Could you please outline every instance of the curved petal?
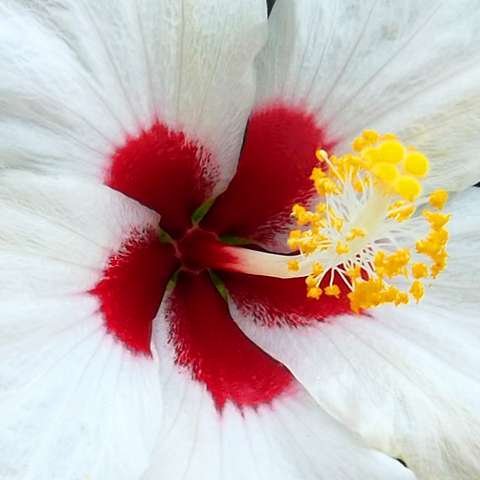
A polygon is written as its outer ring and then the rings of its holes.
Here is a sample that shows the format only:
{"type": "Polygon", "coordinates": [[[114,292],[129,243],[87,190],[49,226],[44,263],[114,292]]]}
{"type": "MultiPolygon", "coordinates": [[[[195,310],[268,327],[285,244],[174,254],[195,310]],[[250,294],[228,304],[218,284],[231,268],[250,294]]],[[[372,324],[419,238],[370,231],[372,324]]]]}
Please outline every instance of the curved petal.
{"type": "Polygon", "coordinates": [[[227,306],[206,275],[181,274],[173,291],[163,305],[155,325],[155,341],[159,354],[166,424],[154,454],[152,465],[145,476],[145,480],[164,478],[171,480],[204,479],[238,480],[247,478],[292,480],[301,478],[307,480],[336,479],[413,479],[412,474],[397,462],[376,452],[362,448],[356,439],[323,412],[292,378],[285,368],[270,358],[244,336],[229,316],[227,306]]]}
{"type": "Polygon", "coordinates": [[[432,176],[429,180],[430,187],[440,186],[452,189],[463,189],[480,179],[480,167],[474,155],[479,146],[477,133],[480,127],[480,36],[477,26],[480,19],[480,7],[477,1],[467,0],[453,3],[436,1],[379,2],[374,0],[360,3],[354,1],[330,2],[278,0],[269,21],[271,32],[268,43],[259,59],[259,82],[257,105],[265,105],[279,100],[302,105],[314,115],[330,143],[336,143],[335,152],[344,153],[349,150],[351,140],[365,128],[396,132],[403,140],[428,153],[432,163],[432,176]]]}
{"type": "Polygon", "coordinates": [[[266,7],[262,0],[248,0],[242,3],[219,0],[192,0],[96,2],[92,0],[47,2],[35,0],[26,5],[19,1],[8,2],[0,7],[0,103],[1,107],[0,124],[1,164],[43,171],[82,174],[107,183],[151,207],[168,210],[183,202],[191,201],[198,204],[223,190],[235,169],[255,91],[253,60],[265,37],[266,7]],[[185,176],[203,183],[203,189],[192,199],[184,198],[192,188],[184,182],[185,176]],[[137,187],[139,178],[147,181],[147,186],[137,187]]]}
{"type": "Polygon", "coordinates": [[[155,285],[156,291],[152,291],[151,281],[160,281],[164,273],[155,276],[150,270],[169,267],[168,251],[160,255],[161,246],[154,249],[150,231],[158,226],[159,216],[112,189],[63,177],[52,179],[24,173],[4,173],[0,175],[0,355],[0,469],[2,478],[46,480],[57,479],[101,478],[107,480],[130,480],[139,478],[150,460],[149,456],[160,428],[162,404],[157,359],[142,351],[133,340],[141,338],[156,312],[146,301],[160,303],[164,286],[155,285]],[[139,255],[141,251],[151,259],[140,268],[139,255]],[[119,273],[122,267],[132,277],[129,282],[119,273]],[[131,337],[132,322],[138,322],[131,337]],[[92,292],[101,283],[103,290],[92,292]]]}
{"type": "Polygon", "coordinates": [[[480,191],[474,189],[459,195],[449,206],[453,214],[447,271],[427,290],[425,299],[418,305],[410,305],[403,308],[378,308],[363,316],[346,315],[335,305],[328,314],[320,301],[318,316],[314,316],[313,308],[307,308],[308,300],[299,305],[297,293],[289,296],[287,287],[279,294],[259,298],[260,288],[248,289],[249,279],[242,281],[237,277],[226,278],[232,316],[245,333],[269,353],[286,365],[323,408],[350,428],[360,433],[369,445],[402,459],[421,480],[446,479],[473,480],[480,475],[479,449],[480,421],[480,324],[477,317],[480,304],[475,268],[480,260],[480,217],[477,206],[480,199],[480,191]]]}

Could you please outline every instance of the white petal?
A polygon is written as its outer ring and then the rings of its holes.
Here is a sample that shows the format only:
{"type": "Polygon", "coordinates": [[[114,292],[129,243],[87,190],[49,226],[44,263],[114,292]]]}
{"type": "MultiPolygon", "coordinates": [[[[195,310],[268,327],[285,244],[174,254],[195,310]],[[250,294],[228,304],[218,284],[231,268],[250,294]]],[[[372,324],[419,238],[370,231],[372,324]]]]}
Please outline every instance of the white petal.
{"type": "Polygon", "coordinates": [[[453,214],[449,247],[449,263],[446,271],[433,284],[420,304],[400,308],[382,307],[371,311],[369,316],[341,316],[324,319],[304,319],[303,326],[288,326],[279,318],[268,318],[269,327],[262,315],[275,310],[270,306],[266,311],[261,304],[249,305],[235,303],[235,294],[231,291],[231,312],[243,331],[269,353],[287,366],[314,397],[329,413],[363,436],[369,445],[404,460],[420,480],[474,480],[480,477],[480,372],[480,323],[478,319],[480,304],[476,268],[480,260],[480,217],[478,210],[480,191],[474,189],[458,195],[448,207],[453,214]]]}
{"type": "Polygon", "coordinates": [[[46,2],[34,0],[25,8],[19,0],[0,6],[0,86],[2,162],[54,171],[73,171],[102,179],[113,149],[152,125],[157,118],[173,129],[180,129],[193,141],[198,140],[215,157],[221,180],[226,180],[234,171],[254,93],[253,58],[264,41],[266,22],[266,6],[262,0],[248,0],[241,3],[218,0],[187,1],[127,0],[98,2],[93,0],[46,2]]]}
{"type": "Polygon", "coordinates": [[[278,0],[270,17],[270,40],[258,61],[259,89],[257,103],[264,104],[278,100],[299,105],[315,115],[319,126],[326,130],[328,140],[337,142],[336,153],[350,151],[350,143],[356,134],[367,128],[374,128],[383,132],[392,131],[430,156],[432,163],[432,176],[429,180],[430,189],[439,185],[453,189],[461,189],[480,180],[480,165],[475,155],[479,147],[480,111],[480,33],[478,29],[480,18],[480,4],[474,0],[447,2],[407,0],[401,2],[389,1],[343,1],[319,2],[315,0],[278,0]]]}
{"type": "Polygon", "coordinates": [[[138,479],[148,464],[161,421],[161,399],[156,360],[133,354],[105,330],[104,320],[97,298],[87,293],[96,284],[109,257],[133,229],[138,231],[158,225],[158,216],[115,191],[67,178],[49,179],[30,174],[3,172],[0,178],[0,477],[10,480],[74,480],[82,479],[131,480],[138,479]]]}
{"type": "Polygon", "coordinates": [[[445,312],[421,310],[407,314],[386,308],[377,311],[375,319],[354,317],[336,318],[328,324],[299,328],[270,328],[254,327],[251,318],[245,319],[236,318],[251,338],[277,358],[282,359],[323,408],[350,428],[360,433],[370,446],[404,460],[419,479],[451,479],[472,480],[478,478],[480,467],[478,460],[478,440],[480,432],[480,385],[478,376],[479,348],[478,338],[468,340],[468,329],[454,326],[463,320],[445,312]]]}
{"type": "MultiPolygon", "coordinates": [[[[178,352],[173,344],[171,325],[175,324],[169,304],[166,299],[156,320],[155,341],[160,359],[160,373],[163,391],[165,425],[154,453],[152,465],[143,480],[153,480],[164,478],[171,480],[242,480],[247,479],[310,480],[413,479],[411,472],[392,459],[362,447],[357,438],[324,413],[297,383],[270,403],[261,405],[239,407],[230,400],[220,409],[215,404],[211,394],[204,384],[194,379],[194,373],[187,367],[178,365],[178,352]]],[[[199,361],[197,368],[200,374],[207,365],[199,361]]],[[[201,322],[203,312],[199,312],[199,317],[193,320],[201,322]]],[[[228,366],[222,365],[222,373],[227,372],[228,366]]],[[[206,330],[204,335],[217,335],[206,330]]],[[[238,345],[232,345],[231,349],[238,349],[238,345]]]]}

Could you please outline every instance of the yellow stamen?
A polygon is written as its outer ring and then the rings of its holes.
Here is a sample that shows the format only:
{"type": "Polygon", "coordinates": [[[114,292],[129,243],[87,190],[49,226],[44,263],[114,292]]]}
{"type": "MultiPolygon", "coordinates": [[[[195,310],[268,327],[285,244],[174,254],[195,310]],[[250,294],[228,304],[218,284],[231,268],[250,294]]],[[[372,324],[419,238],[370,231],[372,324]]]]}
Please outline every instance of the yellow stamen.
{"type": "Polygon", "coordinates": [[[412,217],[416,210],[415,205],[411,203],[404,200],[398,200],[389,206],[388,213],[388,218],[394,219],[398,222],[402,222],[412,217]]]}
{"type": "Polygon", "coordinates": [[[364,130],[362,134],[363,139],[370,144],[375,144],[379,139],[379,133],[374,130],[364,130]]]}
{"type": "Polygon", "coordinates": [[[424,211],[423,213],[424,217],[428,220],[433,230],[439,230],[448,223],[449,219],[450,219],[450,215],[438,212],[424,211]]]}
{"type": "Polygon", "coordinates": [[[406,151],[405,147],[397,140],[386,140],[379,145],[379,150],[380,156],[383,162],[386,162],[396,164],[400,163],[404,159],[406,151]]]}
{"type": "MultiPolygon", "coordinates": [[[[425,209],[420,216],[416,213],[421,204],[417,201],[423,190],[421,180],[429,173],[429,161],[425,155],[411,147],[406,148],[394,134],[381,135],[373,130],[367,130],[352,142],[353,151],[342,156],[331,156],[323,149],[317,149],[316,156],[321,165],[313,169],[311,178],[320,198],[311,210],[302,205],[293,205],[292,214],[300,228],[290,232],[288,244],[292,250],[298,250],[302,256],[302,270],[308,268],[309,274],[305,279],[308,297],[317,299],[324,295],[338,298],[341,294],[339,282],[344,282],[349,291],[347,295],[355,312],[387,303],[398,305],[407,304],[412,299],[418,303],[426,293],[421,279],[437,277],[446,267],[448,255],[446,249],[449,236],[446,228],[451,216],[441,212],[449,197],[445,190],[437,190],[430,195],[429,202],[434,211],[425,209]],[[322,290],[319,286],[326,275],[331,275],[330,285],[322,290]],[[410,286],[405,292],[401,278],[409,281],[410,286]]],[[[292,259],[287,265],[291,272],[301,272],[299,259],[292,259]]]]}
{"type": "Polygon", "coordinates": [[[412,284],[410,289],[409,291],[416,301],[417,303],[423,298],[425,291],[423,284],[418,280],[415,280],[412,284]]]}
{"type": "Polygon", "coordinates": [[[428,268],[426,264],[418,262],[412,265],[412,274],[415,279],[419,279],[424,278],[428,276],[428,268]]]}
{"type": "Polygon", "coordinates": [[[338,242],[336,246],[336,253],[340,255],[348,254],[350,252],[350,248],[348,245],[348,244],[342,242],[338,242]]]}
{"type": "Polygon", "coordinates": [[[443,209],[448,200],[448,193],[444,190],[442,189],[438,189],[431,194],[429,198],[429,201],[432,207],[439,209],[443,209]]]}
{"type": "Polygon", "coordinates": [[[355,267],[352,267],[346,271],[347,276],[353,281],[359,278],[361,278],[361,267],[357,265],[353,266],[355,267]]]}
{"type": "Polygon", "coordinates": [[[312,272],[314,276],[319,276],[323,274],[325,270],[324,271],[324,267],[320,264],[321,263],[315,262],[313,266],[313,270],[312,272]]]}
{"type": "Polygon", "coordinates": [[[288,263],[288,269],[292,271],[299,271],[300,269],[300,264],[298,260],[290,260],[288,263]]]}
{"type": "Polygon", "coordinates": [[[340,290],[338,286],[334,284],[333,285],[327,286],[324,290],[325,294],[328,296],[334,296],[334,297],[338,298],[340,294],[340,290]]]}
{"type": "Polygon", "coordinates": [[[307,293],[307,297],[309,298],[316,299],[318,300],[322,294],[322,289],[321,289],[317,287],[312,287],[308,289],[307,293]]]}
{"type": "Polygon", "coordinates": [[[423,177],[427,175],[429,170],[429,162],[426,156],[419,152],[413,151],[415,152],[409,152],[406,157],[404,167],[406,172],[419,177],[423,177]]]}
{"type": "Polygon", "coordinates": [[[422,191],[422,187],[420,183],[416,178],[406,175],[400,175],[396,180],[394,186],[396,192],[402,197],[406,200],[412,202],[418,198],[422,191]]]}
{"type": "Polygon", "coordinates": [[[368,142],[362,137],[357,137],[352,144],[352,147],[354,151],[359,152],[368,145],[368,142]]]}
{"type": "Polygon", "coordinates": [[[397,168],[394,164],[385,162],[379,162],[374,164],[371,170],[374,175],[380,179],[388,183],[393,183],[395,179],[399,176],[399,172],[397,168]]]}
{"type": "Polygon", "coordinates": [[[354,227],[347,236],[346,239],[347,241],[351,241],[358,238],[364,238],[367,234],[366,230],[362,228],[354,227]]]}

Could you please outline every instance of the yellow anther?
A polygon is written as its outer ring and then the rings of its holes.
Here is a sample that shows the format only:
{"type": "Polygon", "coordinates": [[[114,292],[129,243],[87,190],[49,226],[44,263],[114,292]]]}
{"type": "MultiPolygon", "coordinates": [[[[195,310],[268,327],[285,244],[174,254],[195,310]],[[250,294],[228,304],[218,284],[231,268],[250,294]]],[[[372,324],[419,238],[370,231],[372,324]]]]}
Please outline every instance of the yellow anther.
{"type": "Polygon", "coordinates": [[[312,274],[315,276],[319,276],[323,274],[324,272],[324,268],[319,262],[315,262],[313,265],[312,274]]]}
{"type": "Polygon", "coordinates": [[[310,179],[314,181],[315,182],[320,180],[326,177],[327,176],[325,172],[320,168],[319,167],[315,167],[312,171],[311,176],[310,174],[310,179]]]}
{"type": "Polygon", "coordinates": [[[288,263],[288,269],[291,271],[298,272],[300,269],[300,264],[298,260],[290,260],[288,263]]]}
{"type": "Polygon", "coordinates": [[[352,181],[352,184],[356,192],[363,193],[365,190],[365,182],[358,178],[354,178],[352,181]]]}
{"type": "Polygon", "coordinates": [[[404,200],[399,200],[390,205],[388,212],[388,218],[392,218],[398,222],[402,222],[410,218],[414,214],[416,209],[414,204],[407,202],[404,200]]]}
{"type": "Polygon", "coordinates": [[[342,219],[334,217],[332,218],[331,219],[331,223],[334,229],[339,232],[343,229],[344,223],[343,219],[342,219]]]}
{"type": "Polygon", "coordinates": [[[323,292],[321,288],[317,287],[309,287],[307,291],[307,297],[310,298],[318,300],[322,294],[323,292]]]}
{"type": "Polygon", "coordinates": [[[316,234],[318,234],[319,229],[321,229],[325,227],[326,223],[324,216],[320,214],[316,213],[311,215],[313,216],[312,217],[310,223],[312,226],[312,231],[316,234]]]}
{"type": "Polygon", "coordinates": [[[361,270],[360,266],[356,265],[355,266],[350,268],[346,271],[346,275],[353,281],[354,281],[359,278],[361,278],[361,270]]]}
{"type": "Polygon", "coordinates": [[[398,176],[399,176],[399,172],[397,168],[394,164],[385,162],[379,162],[374,164],[371,170],[374,175],[383,181],[387,183],[393,183],[398,176]]]}
{"type": "Polygon", "coordinates": [[[381,291],[381,297],[382,303],[394,303],[396,300],[399,293],[399,291],[396,287],[392,286],[391,286],[381,291]]]}
{"type": "Polygon", "coordinates": [[[355,227],[350,230],[350,231],[346,238],[347,241],[351,241],[358,238],[363,238],[367,235],[367,231],[366,230],[362,228],[355,227]]]}
{"type": "Polygon", "coordinates": [[[416,280],[412,283],[411,287],[409,291],[410,293],[416,301],[417,303],[423,298],[425,291],[424,285],[419,280],[416,280]]]}
{"type": "Polygon", "coordinates": [[[327,177],[323,178],[320,178],[314,182],[314,184],[318,194],[321,196],[332,194],[334,195],[338,194],[342,192],[341,186],[331,179],[327,177]]]}
{"type": "Polygon", "coordinates": [[[325,214],[327,210],[327,205],[324,203],[319,203],[315,206],[315,210],[317,214],[321,215],[325,215],[325,214]]]}
{"type": "Polygon", "coordinates": [[[431,243],[424,239],[416,242],[416,249],[417,253],[422,254],[424,254],[430,256],[430,254],[435,252],[435,248],[432,249],[432,247],[431,243]]]}
{"type": "Polygon", "coordinates": [[[377,142],[379,140],[380,136],[378,132],[374,130],[364,130],[362,134],[363,137],[368,143],[373,144],[377,142]]]}
{"type": "Polygon", "coordinates": [[[406,151],[405,147],[397,140],[385,140],[380,144],[379,149],[380,157],[382,162],[386,162],[394,164],[398,164],[404,159],[406,151]]]}
{"type": "Polygon", "coordinates": [[[339,297],[341,290],[340,281],[350,290],[348,295],[353,311],[359,311],[387,303],[398,305],[408,303],[413,299],[418,302],[425,294],[425,288],[421,280],[430,276],[434,278],[445,269],[448,256],[446,250],[449,235],[446,227],[451,216],[441,212],[448,198],[446,191],[438,190],[429,195],[431,209],[412,219],[418,207],[417,200],[423,192],[421,180],[429,171],[429,159],[413,147],[407,147],[393,134],[381,135],[373,130],[366,130],[352,142],[353,151],[341,156],[330,155],[320,147],[315,153],[320,165],[313,169],[311,179],[321,199],[311,208],[300,205],[293,206],[292,215],[301,228],[290,232],[288,245],[306,257],[300,262],[295,258],[288,263],[288,269],[301,275],[308,265],[309,273],[305,280],[308,298],[318,298],[322,295],[339,297]],[[335,283],[322,289],[323,282],[329,271],[335,283]],[[415,241],[414,234],[425,231],[421,221],[428,224],[427,234],[415,241]],[[405,277],[411,286],[400,288],[404,281],[398,277],[405,277]]]}
{"type": "Polygon", "coordinates": [[[350,252],[350,248],[349,245],[343,242],[337,242],[336,247],[336,253],[340,255],[348,254],[350,252]]]}
{"type": "Polygon", "coordinates": [[[290,249],[294,251],[299,249],[302,238],[303,235],[301,230],[294,230],[290,232],[289,237],[287,241],[287,243],[290,249]]]}
{"type": "Polygon", "coordinates": [[[448,256],[446,252],[444,251],[442,252],[437,254],[435,258],[435,262],[431,269],[431,272],[432,278],[436,278],[441,272],[445,270],[448,256]]]}
{"type": "Polygon", "coordinates": [[[328,296],[333,296],[337,298],[339,297],[340,293],[340,289],[337,285],[333,284],[333,285],[328,286],[324,289],[324,293],[328,296]]]}
{"type": "Polygon", "coordinates": [[[350,300],[352,309],[357,312],[361,309],[369,308],[373,306],[377,306],[382,303],[382,293],[385,289],[385,283],[380,279],[371,278],[367,280],[357,279],[354,284],[352,291],[347,295],[350,300]]]}
{"type": "Polygon", "coordinates": [[[299,218],[306,213],[306,208],[298,204],[295,204],[292,208],[292,216],[293,216],[297,219],[299,218]]]}
{"type": "Polygon", "coordinates": [[[297,221],[298,225],[303,226],[309,224],[314,219],[314,215],[309,211],[308,211],[302,206],[298,204],[295,204],[292,209],[292,215],[297,221]]]}
{"type": "Polygon", "coordinates": [[[395,302],[394,302],[396,306],[400,305],[401,304],[408,304],[409,302],[408,294],[404,292],[399,292],[397,295],[395,302]]]}
{"type": "Polygon", "coordinates": [[[356,137],[352,144],[352,147],[354,151],[359,152],[368,145],[367,141],[362,137],[356,137]]]}
{"type": "Polygon", "coordinates": [[[317,243],[315,239],[310,237],[308,237],[301,240],[300,247],[301,252],[307,255],[311,254],[315,251],[317,247],[317,243]]]}
{"type": "Polygon", "coordinates": [[[401,275],[407,275],[406,267],[410,260],[411,256],[409,251],[405,249],[401,249],[389,255],[382,251],[381,250],[377,252],[374,258],[374,264],[376,272],[380,277],[385,276],[391,278],[401,275]]]}
{"type": "Polygon", "coordinates": [[[436,246],[438,246],[443,247],[447,242],[449,238],[449,233],[446,229],[442,228],[438,229],[436,229],[431,231],[427,237],[429,242],[436,246]]]}
{"type": "Polygon", "coordinates": [[[406,172],[412,175],[419,177],[423,177],[427,175],[429,171],[429,161],[426,156],[419,152],[414,151],[408,153],[405,159],[404,166],[406,172]]]}
{"type": "Polygon", "coordinates": [[[406,200],[411,201],[416,200],[422,191],[422,187],[420,183],[416,178],[406,175],[401,175],[395,180],[394,187],[396,192],[402,197],[406,200]]]}
{"type": "Polygon", "coordinates": [[[419,279],[424,278],[428,276],[428,268],[426,264],[419,262],[412,264],[412,274],[415,279],[419,279]]]}
{"type": "Polygon", "coordinates": [[[364,167],[369,168],[373,165],[381,160],[380,152],[378,148],[369,146],[369,147],[364,148],[361,152],[361,158],[364,167]]]}
{"type": "Polygon", "coordinates": [[[423,216],[427,219],[431,226],[434,230],[438,230],[445,226],[448,222],[450,218],[450,215],[438,212],[424,211],[423,216]]]}
{"type": "Polygon", "coordinates": [[[433,192],[432,192],[429,198],[429,201],[432,207],[439,209],[443,209],[448,200],[448,194],[447,190],[439,189],[433,192]]]}

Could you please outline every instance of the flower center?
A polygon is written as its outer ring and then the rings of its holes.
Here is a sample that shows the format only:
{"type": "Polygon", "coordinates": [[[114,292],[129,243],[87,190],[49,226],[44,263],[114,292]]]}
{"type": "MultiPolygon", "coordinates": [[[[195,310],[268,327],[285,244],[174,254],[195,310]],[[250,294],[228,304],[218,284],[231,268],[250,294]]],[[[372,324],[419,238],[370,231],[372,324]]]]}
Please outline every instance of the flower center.
{"type": "Polygon", "coordinates": [[[182,269],[194,273],[199,273],[209,267],[209,255],[213,245],[217,245],[218,241],[216,235],[212,233],[195,226],[186,232],[185,235],[174,243],[177,257],[182,265],[182,269]]]}
{"type": "Polygon", "coordinates": [[[428,278],[434,279],[445,269],[447,257],[446,247],[449,235],[445,227],[451,216],[442,212],[449,195],[443,190],[437,190],[428,197],[422,196],[422,181],[429,173],[429,162],[425,155],[411,147],[406,147],[393,134],[381,135],[369,129],[353,141],[353,151],[340,157],[330,156],[322,149],[316,150],[319,165],[310,174],[320,201],[307,205],[293,205],[292,214],[299,227],[289,233],[288,245],[299,254],[287,258],[283,256],[230,248],[230,254],[236,254],[239,271],[282,278],[305,277],[307,297],[318,299],[323,295],[338,297],[347,288],[352,310],[357,311],[387,303],[398,305],[420,300],[425,294],[424,281],[428,278]]]}
{"type": "Polygon", "coordinates": [[[173,245],[175,250],[175,254],[181,265],[181,270],[197,274],[209,269],[235,270],[235,268],[230,268],[231,264],[235,263],[236,259],[229,251],[229,247],[222,242],[215,233],[209,231],[202,228],[197,225],[193,225],[183,236],[178,239],[173,239],[167,235],[161,240],[173,245]]]}
{"type": "Polygon", "coordinates": [[[424,209],[422,215],[415,215],[417,208],[423,204],[421,179],[427,176],[430,162],[423,154],[410,147],[406,147],[392,134],[380,136],[376,131],[366,131],[353,142],[353,152],[340,157],[330,156],[323,150],[316,151],[321,164],[313,170],[311,178],[321,199],[311,211],[300,205],[294,205],[292,213],[301,229],[290,232],[289,244],[292,249],[301,251],[300,258],[289,261],[289,269],[294,272],[310,270],[306,278],[307,296],[318,299],[322,294],[339,296],[340,286],[334,282],[334,273],[348,286],[351,305],[354,311],[386,303],[407,304],[411,298],[418,302],[424,295],[423,279],[429,276],[434,278],[446,267],[448,233],[445,226],[451,217],[441,212],[447,199],[447,192],[435,191],[430,197],[430,205],[436,210],[424,209]],[[322,290],[319,285],[326,275],[330,275],[330,283],[322,290]]]}

